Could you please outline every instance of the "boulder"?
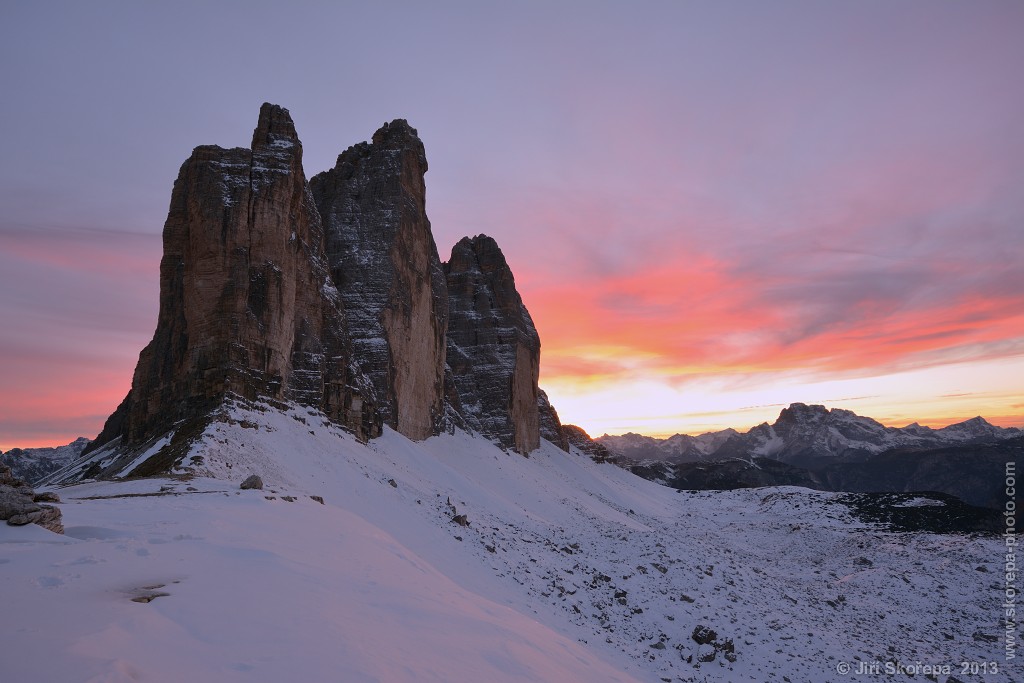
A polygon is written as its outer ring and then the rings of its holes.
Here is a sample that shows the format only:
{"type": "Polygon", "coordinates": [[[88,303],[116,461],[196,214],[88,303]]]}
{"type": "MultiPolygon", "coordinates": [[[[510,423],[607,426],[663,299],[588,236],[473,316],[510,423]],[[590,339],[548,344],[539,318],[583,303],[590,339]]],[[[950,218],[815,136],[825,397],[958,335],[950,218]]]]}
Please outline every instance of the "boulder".
{"type": "Polygon", "coordinates": [[[262,479],[258,475],[254,474],[248,477],[241,483],[240,488],[243,490],[252,490],[250,489],[262,490],[264,486],[262,479]]]}
{"type": "Polygon", "coordinates": [[[19,526],[34,523],[56,533],[63,534],[62,514],[59,509],[49,505],[41,505],[34,500],[36,494],[21,481],[13,476],[10,468],[0,463],[0,520],[5,521],[10,526],[19,526]]]}

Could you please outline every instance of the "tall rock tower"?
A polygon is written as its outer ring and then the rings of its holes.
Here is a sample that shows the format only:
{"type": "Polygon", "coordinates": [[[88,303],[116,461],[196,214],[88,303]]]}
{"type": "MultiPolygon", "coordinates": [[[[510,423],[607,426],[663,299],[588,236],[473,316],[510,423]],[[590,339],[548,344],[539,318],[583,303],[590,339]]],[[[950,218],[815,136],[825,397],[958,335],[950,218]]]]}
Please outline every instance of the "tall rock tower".
{"type": "Polygon", "coordinates": [[[448,321],[448,306],[444,275],[425,209],[424,173],[428,170],[423,144],[405,120],[398,119],[376,131],[370,143],[357,144],[339,155],[335,168],[312,177],[310,186],[325,227],[328,258],[333,279],[343,299],[350,325],[354,358],[372,384],[382,421],[411,439],[420,440],[440,432],[444,418],[445,337],[448,321]]]}
{"type": "Polygon", "coordinates": [[[525,455],[538,447],[540,438],[539,391],[538,387],[540,342],[535,326],[516,289],[513,274],[495,240],[485,235],[464,238],[456,244],[445,267],[449,299],[448,360],[461,412],[470,427],[503,446],[525,455]]]}
{"type": "MultiPolygon", "coordinates": [[[[368,402],[372,392],[352,365],[342,300],[330,279],[322,225],[302,169],[302,147],[287,109],[264,103],[250,149],[198,146],[179,171],[163,233],[164,252],[160,267],[160,311],[153,339],[140,354],[130,392],[109,419],[89,451],[113,443],[127,455],[163,434],[193,434],[207,414],[232,393],[247,399],[282,399],[316,407],[363,438],[375,437],[381,429],[368,402]]],[[[168,468],[176,455],[172,442],[133,470],[134,475],[168,468]]],[[[114,472],[122,463],[114,462],[107,468],[114,472]]]]}
{"type": "Polygon", "coordinates": [[[524,456],[538,447],[542,437],[568,449],[557,415],[538,385],[540,340],[501,251],[491,237],[464,238],[455,246],[448,264],[441,264],[425,209],[426,153],[416,131],[401,119],[385,124],[372,138],[341,153],[334,168],[306,181],[302,165],[302,147],[287,109],[264,103],[250,148],[197,147],[178,172],[163,233],[159,316],[153,339],[141,352],[129,392],[79,462],[56,474],[56,481],[150,475],[185,466],[192,445],[212,421],[231,417],[219,408],[234,398],[275,408],[294,403],[315,408],[363,440],[379,436],[385,423],[411,439],[424,439],[448,429],[470,429],[524,456]]]}

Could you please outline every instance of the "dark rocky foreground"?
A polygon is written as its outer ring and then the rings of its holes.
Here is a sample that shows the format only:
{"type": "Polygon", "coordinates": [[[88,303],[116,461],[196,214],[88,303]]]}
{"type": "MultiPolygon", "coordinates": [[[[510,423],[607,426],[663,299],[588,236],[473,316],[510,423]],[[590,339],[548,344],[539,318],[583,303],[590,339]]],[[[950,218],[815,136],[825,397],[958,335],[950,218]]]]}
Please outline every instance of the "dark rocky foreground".
{"type": "Polygon", "coordinates": [[[838,497],[834,503],[844,506],[856,517],[862,521],[879,525],[888,531],[901,532],[951,533],[975,533],[998,534],[1005,530],[1005,522],[1001,513],[996,509],[971,505],[951,495],[934,492],[915,492],[911,493],[864,493],[848,494],[838,497]]]}
{"type": "Polygon", "coordinates": [[[45,503],[60,502],[56,494],[46,492],[38,494],[23,481],[12,475],[10,468],[0,463],[0,521],[4,521],[11,526],[21,526],[29,524],[37,524],[56,533],[64,533],[61,509],[45,503]]]}

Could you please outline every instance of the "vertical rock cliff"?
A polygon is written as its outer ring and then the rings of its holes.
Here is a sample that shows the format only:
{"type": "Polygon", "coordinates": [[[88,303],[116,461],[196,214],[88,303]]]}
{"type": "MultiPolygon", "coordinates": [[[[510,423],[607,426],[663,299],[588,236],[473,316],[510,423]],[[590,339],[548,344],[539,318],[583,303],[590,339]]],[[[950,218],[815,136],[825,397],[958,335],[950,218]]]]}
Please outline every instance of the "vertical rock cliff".
{"type": "Polygon", "coordinates": [[[539,446],[540,426],[538,377],[539,373],[540,341],[533,322],[516,289],[513,275],[497,243],[489,236],[482,235],[464,239],[456,244],[444,268],[447,279],[449,306],[448,337],[448,362],[461,412],[470,427],[505,447],[526,455],[539,446]]]}
{"type": "Polygon", "coordinates": [[[311,178],[310,186],[326,230],[327,252],[332,275],[344,302],[350,323],[354,357],[374,387],[383,421],[411,439],[423,439],[439,432],[445,417],[445,337],[449,313],[444,275],[426,212],[424,174],[428,170],[423,144],[407,122],[400,119],[384,125],[369,142],[353,146],[340,155],[334,168],[311,178]]]}
{"type": "MultiPolygon", "coordinates": [[[[373,420],[372,393],[352,366],[342,301],[329,276],[322,225],[302,169],[302,147],[287,109],[264,103],[250,149],[198,146],[179,171],[163,233],[164,252],[160,267],[160,310],[154,338],[140,355],[129,394],[108,421],[90,451],[119,438],[122,450],[137,447],[173,429],[190,432],[189,421],[202,418],[230,393],[248,399],[290,400],[319,409],[364,438],[375,436],[381,427],[373,420]]],[[[165,453],[134,468],[135,475],[169,466],[175,454],[165,453]]]]}
{"type": "Polygon", "coordinates": [[[332,169],[306,181],[302,165],[302,147],[287,109],[264,103],[250,148],[197,147],[178,172],[163,233],[164,252],[160,267],[160,310],[154,338],[141,352],[130,391],[78,463],[55,475],[61,481],[159,473],[184,464],[192,443],[213,419],[225,419],[218,408],[233,398],[267,404],[290,402],[315,408],[362,439],[377,437],[386,423],[411,439],[424,439],[443,430],[472,429],[505,447],[526,455],[539,446],[541,436],[569,449],[558,417],[538,385],[540,341],[501,250],[489,236],[462,239],[446,265],[440,262],[425,209],[426,154],[415,130],[402,119],[384,125],[372,138],[343,152],[332,169]]]}

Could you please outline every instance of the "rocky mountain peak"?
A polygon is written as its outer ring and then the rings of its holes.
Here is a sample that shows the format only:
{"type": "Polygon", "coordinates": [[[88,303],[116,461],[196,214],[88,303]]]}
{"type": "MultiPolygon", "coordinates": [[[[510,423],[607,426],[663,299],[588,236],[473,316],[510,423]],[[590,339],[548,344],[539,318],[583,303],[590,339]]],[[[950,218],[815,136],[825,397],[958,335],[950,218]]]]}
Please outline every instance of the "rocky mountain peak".
{"type": "Polygon", "coordinates": [[[296,150],[301,158],[301,145],[292,119],[289,111],[281,106],[268,103],[264,103],[261,107],[258,122],[253,134],[251,149],[255,151],[262,151],[266,148],[281,150],[296,150]]]}
{"type": "Polygon", "coordinates": [[[329,268],[345,305],[356,363],[372,384],[381,421],[410,438],[423,439],[441,431],[445,417],[445,337],[449,313],[445,280],[425,206],[425,174],[427,167],[423,144],[407,121],[398,119],[377,130],[371,143],[355,144],[339,156],[335,168],[312,177],[310,187],[325,228],[329,268]]]}
{"type": "Polygon", "coordinates": [[[288,400],[315,407],[365,439],[380,433],[372,409],[372,392],[350,366],[351,352],[340,298],[329,278],[322,225],[301,166],[301,146],[287,109],[266,103],[261,109],[251,149],[198,146],[179,171],[163,233],[164,252],[160,268],[160,311],[153,339],[141,353],[130,391],[89,450],[107,447],[116,456],[84,477],[119,472],[130,462],[133,475],[161,471],[181,461],[190,439],[211,420],[211,413],[231,395],[249,400],[288,400]],[[152,454],[136,463],[140,451],[152,454]]]}
{"type": "Polygon", "coordinates": [[[224,405],[236,401],[282,406],[289,403],[315,408],[365,441],[380,434],[385,424],[415,441],[458,427],[476,430],[502,446],[526,455],[539,446],[541,435],[567,450],[569,446],[556,412],[538,386],[540,340],[500,247],[486,234],[460,240],[445,267],[439,258],[425,206],[426,153],[416,130],[401,118],[383,125],[369,141],[352,146],[338,156],[336,166],[305,181],[301,144],[288,109],[264,102],[248,149],[200,145],[180,168],[163,234],[164,252],[160,269],[160,311],[153,339],[141,353],[129,393],[80,460],[54,475],[54,481],[152,474],[183,466],[200,434],[226,415],[224,405]]]}
{"type": "Polygon", "coordinates": [[[404,119],[397,119],[385,124],[374,133],[371,139],[373,147],[388,150],[408,150],[416,153],[423,172],[428,170],[424,146],[418,135],[418,131],[414,128],[404,119]]]}
{"type": "Polygon", "coordinates": [[[451,257],[445,265],[449,300],[448,364],[452,374],[460,410],[472,428],[505,447],[526,454],[538,447],[540,437],[539,390],[538,386],[540,341],[532,319],[516,289],[513,274],[495,240],[485,235],[478,235],[472,238],[465,237],[453,247],[451,257]]]}
{"type": "Polygon", "coordinates": [[[30,484],[34,484],[48,475],[65,467],[80,456],[90,443],[89,438],[80,437],[65,446],[36,448],[15,448],[0,454],[0,465],[5,465],[11,469],[13,476],[30,484]]]}
{"type": "Polygon", "coordinates": [[[952,438],[964,440],[965,439],[971,439],[982,438],[998,434],[1007,434],[1017,431],[1012,429],[1005,429],[994,426],[982,417],[979,416],[957,423],[948,426],[938,431],[952,438]]]}
{"type": "Polygon", "coordinates": [[[807,424],[819,422],[828,417],[830,411],[824,405],[809,405],[797,402],[782,410],[775,424],[783,423],[798,424],[807,424]]]}
{"type": "Polygon", "coordinates": [[[491,320],[499,320],[498,311],[506,321],[514,323],[516,332],[526,340],[537,336],[534,324],[516,288],[514,276],[501,249],[492,237],[481,234],[471,238],[465,236],[453,247],[450,258],[445,267],[450,283],[454,279],[459,286],[469,282],[487,282],[487,293],[493,296],[486,301],[481,299],[473,301],[474,310],[482,314],[491,314],[491,320]]]}

